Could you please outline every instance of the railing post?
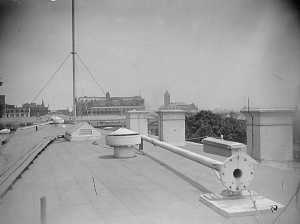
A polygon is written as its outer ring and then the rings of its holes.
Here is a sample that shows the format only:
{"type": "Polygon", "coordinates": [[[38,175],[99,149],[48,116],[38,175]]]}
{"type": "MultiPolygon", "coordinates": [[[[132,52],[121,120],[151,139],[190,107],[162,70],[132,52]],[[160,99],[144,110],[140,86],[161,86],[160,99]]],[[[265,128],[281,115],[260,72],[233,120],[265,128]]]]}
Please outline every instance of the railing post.
{"type": "Polygon", "coordinates": [[[47,200],[46,196],[42,196],[40,199],[40,203],[41,215],[41,224],[47,224],[47,200]]]}
{"type": "Polygon", "coordinates": [[[141,142],[139,146],[139,150],[143,150],[143,139],[141,139],[141,142]]]}

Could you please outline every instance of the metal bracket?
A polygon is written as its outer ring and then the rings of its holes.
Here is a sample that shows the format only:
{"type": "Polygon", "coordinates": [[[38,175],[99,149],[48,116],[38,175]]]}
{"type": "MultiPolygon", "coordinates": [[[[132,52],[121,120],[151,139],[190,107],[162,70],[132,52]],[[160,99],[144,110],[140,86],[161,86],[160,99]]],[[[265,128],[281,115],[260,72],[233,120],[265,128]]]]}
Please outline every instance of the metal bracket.
{"type": "Polygon", "coordinates": [[[217,170],[213,169],[218,179],[221,180],[220,174],[219,174],[217,170]]]}
{"type": "Polygon", "coordinates": [[[236,156],[229,157],[223,164],[220,170],[221,181],[228,191],[239,192],[243,190],[245,190],[249,187],[254,175],[253,166],[250,160],[249,160],[245,157],[240,155],[236,155],[236,156]]]}

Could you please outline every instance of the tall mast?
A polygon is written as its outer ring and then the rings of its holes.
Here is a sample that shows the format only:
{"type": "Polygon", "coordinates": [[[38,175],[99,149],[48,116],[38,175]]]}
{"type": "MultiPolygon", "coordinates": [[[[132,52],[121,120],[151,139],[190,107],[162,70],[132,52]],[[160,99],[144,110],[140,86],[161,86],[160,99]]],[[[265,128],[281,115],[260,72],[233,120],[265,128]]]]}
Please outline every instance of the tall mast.
{"type": "Polygon", "coordinates": [[[72,49],[73,67],[73,103],[74,119],[74,123],[76,123],[77,108],[76,107],[76,80],[75,75],[76,77],[75,60],[75,53],[76,55],[75,46],[75,0],[72,0],[72,49]]]}

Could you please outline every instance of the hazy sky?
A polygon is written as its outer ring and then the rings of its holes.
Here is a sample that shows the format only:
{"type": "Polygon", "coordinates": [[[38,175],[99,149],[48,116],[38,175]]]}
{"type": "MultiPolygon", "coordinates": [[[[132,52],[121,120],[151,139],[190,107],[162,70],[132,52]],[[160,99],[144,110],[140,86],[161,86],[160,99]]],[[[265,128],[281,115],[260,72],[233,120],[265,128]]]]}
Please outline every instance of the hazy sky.
{"type": "MultiPolygon", "coordinates": [[[[247,98],[250,97],[250,106],[265,108],[293,107],[300,102],[300,27],[299,8],[285,0],[77,0],[76,45],[78,54],[105,92],[109,91],[112,96],[128,96],[141,95],[146,101],[146,107],[156,109],[163,104],[163,94],[167,89],[171,95],[171,102],[182,101],[195,104],[201,109],[225,108],[238,110],[247,104],[247,98]]],[[[4,81],[0,94],[6,94],[6,103],[20,105],[26,102],[31,102],[71,52],[71,0],[59,0],[52,2],[45,0],[0,0],[0,75],[4,81]]],[[[66,63],[35,101],[40,104],[43,99],[50,109],[65,108],[72,105],[72,61],[70,56],[66,63]]],[[[82,64],[78,61],[77,96],[103,96],[102,92],[82,64]]]]}

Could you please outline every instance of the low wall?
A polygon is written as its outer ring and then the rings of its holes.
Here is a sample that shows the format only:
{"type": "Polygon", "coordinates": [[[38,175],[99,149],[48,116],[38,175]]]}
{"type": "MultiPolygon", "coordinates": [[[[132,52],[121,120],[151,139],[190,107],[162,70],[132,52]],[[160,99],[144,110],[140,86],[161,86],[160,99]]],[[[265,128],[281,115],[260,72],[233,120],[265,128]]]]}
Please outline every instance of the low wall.
{"type": "Polygon", "coordinates": [[[203,138],[202,144],[203,142],[203,148],[204,152],[218,155],[228,157],[232,156],[234,151],[241,150],[245,151],[246,153],[246,145],[245,145],[241,143],[229,141],[226,140],[209,137],[204,139],[203,138]]]}

